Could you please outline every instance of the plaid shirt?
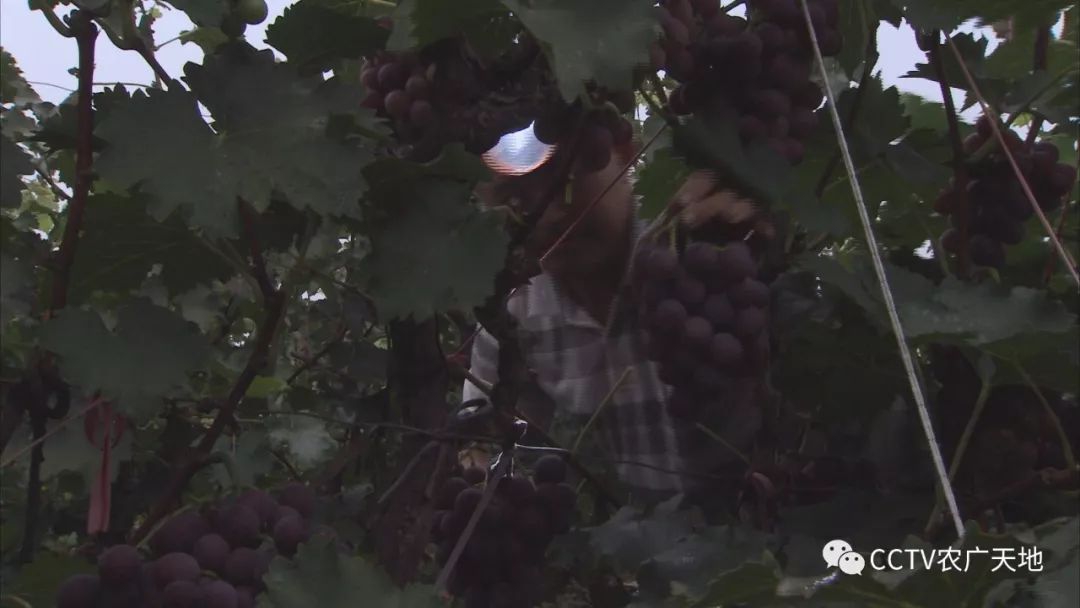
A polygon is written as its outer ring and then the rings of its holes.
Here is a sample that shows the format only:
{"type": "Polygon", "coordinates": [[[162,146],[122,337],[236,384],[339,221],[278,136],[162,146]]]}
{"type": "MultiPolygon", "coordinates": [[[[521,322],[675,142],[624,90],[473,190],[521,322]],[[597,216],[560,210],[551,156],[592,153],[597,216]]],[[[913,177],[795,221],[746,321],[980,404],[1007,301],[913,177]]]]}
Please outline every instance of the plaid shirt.
{"type": "MultiPolygon", "coordinates": [[[[519,406],[526,412],[551,410],[558,403],[557,416],[571,415],[587,421],[625,372],[625,376],[592,429],[623,482],[639,490],[668,494],[685,491],[683,476],[666,472],[686,470],[680,449],[691,427],[668,417],[665,404],[672,390],[658,379],[658,365],[647,358],[643,331],[637,323],[638,316],[628,282],[623,282],[608,331],[581,307],[560,292],[552,276],[544,272],[510,296],[507,309],[518,322],[519,339],[538,386],[525,388],[519,406]],[[625,460],[657,467],[638,466],[625,460]]],[[[471,372],[491,384],[497,380],[498,345],[493,336],[483,330],[476,335],[472,351],[471,372]]],[[[478,389],[466,380],[462,399],[484,398],[478,389]]]]}

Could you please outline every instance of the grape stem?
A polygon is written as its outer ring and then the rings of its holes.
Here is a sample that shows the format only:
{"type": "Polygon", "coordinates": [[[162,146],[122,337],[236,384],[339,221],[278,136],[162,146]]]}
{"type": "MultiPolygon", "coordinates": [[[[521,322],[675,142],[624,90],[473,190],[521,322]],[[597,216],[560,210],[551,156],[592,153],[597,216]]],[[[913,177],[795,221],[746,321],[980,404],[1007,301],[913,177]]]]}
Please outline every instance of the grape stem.
{"type": "Polygon", "coordinates": [[[1076,459],[1068,436],[1065,431],[1057,414],[1048,402],[1042,392],[1022,365],[1019,360],[1013,360],[1012,363],[1024,380],[1035,394],[1043,407],[1046,414],[1054,428],[1062,448],[1064,458],[1069,469],[1076,469],[1077,465],[1076,459]]]}
{"type": "Polygon", "coordinates": [[[609,403],[613,401],[614,394],[627,378],[633,370],[633,366],[627,366],[597,407],[585,425],[581,429],[576,438],[573,445],[570,449],[570,454],[575,455],[577,454],[581,444],[584,439],[595,424],[601,414],[606,408],[609,403]]]}
{"type": "Polygon", "coordinates": [[[480,500],[447,560],[437,577],[435,584],[436,591],[440,592],[446,588],[446,584],[475,529],[477,524],[493,497],[498,484],[504,476],[512,461],[511,457],[503,457],[499,462],[489,479],[480,500]]]}
{"type": "Polygon", "coordinates": [[[957,249],[958,275],[966,278],[970,269],[969,234],[970,202],[967,196],[967,188],[968,178],[965,164],[965,154],[960,133],[958,117],[951,90],[940,54],[939,35],[935,29],[933,45],[927,52],[940,86],[949,133],[949,141],[953,150],[952,166],[954,177],[954,190],[958,204],[952,211],[958,218],[960,236],[960,243],[957,249]]]}
{"type": "Polygon", "coordinates": [[[752,466],[750,459],[744,454],[715,432],[700,422],[696,422],[695,427],[711,439],[725,448],[738,458],[749,467],[752,466]]]}
{"type": "MultiPolygon", "coordinates": [[[[1035,214],[1038,218],[1051,242],[1064,263],[1075,284],[1080,285],[1080,275],[1077,271],[1076,264],[1072,257],[1062,244],[1038,203],[1013,154],[1006,142],[997,120],[989,120],[992,130],[1002,152],[1008,160],[1035,214]]],[[[950,38],[947,43],[956,59],[963,74],[971,90],[975,95],[984,114],[990,116],[999,116],[985,98],[963,60],[959,50],[950,38]]]]}
{"type": "MultiPolygon", "coordinates": [[[[992,388],[990,378],[980,378],[981,382],[980,391],[968,420],[959,439],[949,466],[948,477],[950,481],[954,480],[977,424],[981,416],[992,388]]],[[[935,503],[924,529],[924,535],[928,536],[939,520],[942,507],[942,498],[939,492],[935,503]]]]}

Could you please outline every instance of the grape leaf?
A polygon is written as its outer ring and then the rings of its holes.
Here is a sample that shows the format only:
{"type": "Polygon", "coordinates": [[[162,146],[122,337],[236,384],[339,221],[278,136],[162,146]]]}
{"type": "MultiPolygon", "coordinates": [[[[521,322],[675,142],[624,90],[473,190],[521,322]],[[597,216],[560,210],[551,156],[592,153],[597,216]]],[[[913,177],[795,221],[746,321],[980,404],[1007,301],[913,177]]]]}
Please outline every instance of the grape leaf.
{"type": "Polygon", "coordinates": [[[969,19],[978,17],[981,23],[988,23],[1004,19],[1011,19],[1014,27],[1018,29],[1033,25],[1055,23],[1057,13],[1074,4],[1071,0],[1032,0],[1019,4],[1012,0],[951,0],[944,2],[937,0],[893,0],[894,4],[903,9],[905,18],[916,28],[951,30],[969,19]]]}
{"type": "Polygon", "coordinates": [[[290,62],[307,69],[320,71],[331,66],[339,59],[355,59],[383,48],[389,35],[386,29],[382,27],[371,17],[355,16],[336,11],[315,0],[301,0],[287,8],[266,30],[266,42],[286,55],[290,62]]]}
{"type": "MultiPolygon", "coordinates": [[[[19,570],[17,576],[9,578],[5,576],[4,594],[20,598],[28,606],[55,606],[57,592],[61,584],[68,578],[77,574],[94,574],[97,569],[95,565],[82,557],[62,555],[49,551],[40,551],[35,554],[33,562],[23,565],[19,570]]],[[[10,605],[19,605],[11,601],[10,605]]]]}
{"type": "Polygon", "coordinates": [[[171,311],[154,305],[143,298],[128,303],[119,309],[115,331],[109,331],[96,312],[77,309],[65,309],[42,327],[41,345],[58,355],[63,377],[87,393],[99,390],[122,412],[137,421],[145,420],[158,412],[161,398],[173,389],[187,386],[187,373],[196,369],[206,360],[210,350],[204,338],[195,325],[183,320],[171,311]]]}
{"type": "Polygon", "coordinates": [[[208,26],[215,27],[221,24],[229,8],[228,4],[219,0],[167,0],[169,4],[186,13],[193,23],[200,26],[208,26]]]}
{"type": "Polygon", "coordinates": [[[266,433],[260,429],[247,429],[237,438],[222,435],[214,446],[214,451],[226,452],[232,459],[231,465],[216,464],[211,472],[215,480],[223,487],[241,486],[246,487],[254,485],[258,478],[272,471],[274,460],[266,433]]]}
{"type": "Polygon", "coordinates": [[[139,186],[152,200],[149,213],[160,222],[180,207],[191,213],[191,222],[214,236],[236,236],[236,197],[240,197],[262,210],[269,206],[272,194],[278,193],[297,209],[309,208],[321,214],[359,217],[359,198],[366,186],[359,170],[372,157],[369,151],[357,145],[338,143],[325,136],[328,114],[360,111],[348,105],[359,97],[331,84],[321,86],[296,79],[285,65],[275,65],[270,50],[253,57],[243,51],[208,58],[206,66],[187,64],[187,78],[200,100],[213,113],[217,134],[199,117],[194,96],[180,90],[137,92],[97,128],[97,132],[109,145],[96,162],[96,168],[104,178],[121,187],[139,186]]]}
{"type": "Polygon", "coordinates": [[[435,608],[443,605],[431,585],[409,584],[403,589],[396,586],[386,574],[360,557],[340,555],[333,541],[321,535],[299,546],[295,557],[291,561],[280,556],[275,557],[263,579],[267,589],[259,598],[258,608],[306,608],[312,606],[323,608],[354,608],[359,605],[377,606],[381,608],[435,608]]]}
{"type": "Polygon", "coordinates": [[[585,83],[594,79],[598,85],[620,92],[633,89],[632,75],[635,69],[649,63],[648,48],[656,37],[657,23],[652,11],[653,3],[643,0],[594,0],[587,2],[572,0],[537,0],[531,3],[520,0],[502,0],[526,26],[533,35],[546,45],[564,100],[573,101],[584,91],[585,83]]]}
{"type": "Polygon", "coordinates": [[[280,425],[270,431],[269,439],[284,448],[293,456],[300,467],[306,469],[318,463],[335,448],[337,444],[326,428],[326,423],[320,419],[304,416],[286,416],[280,425]]]}
{"type": "Polygon", "coordinates": [[[5,135],[0,135],[0,208],[15,208],[21,204],[21,193],[25,187],[20,176],[32,174],[34,170],[30,157],[23,149],[5,135]]]}
{"type": "Polygon", "coordinates": [[[398,3],[394,16],[394,27],[387,44],[388,51],[400,51],[423,47],[447,38],[462,36],[468,39],[470,46],[493,58],[514,43],[507,11],[498,0],[461,0],[450,5],[439,0],[404,0],[398,3]]]}
{"type": "Polygon", "coordinates": [[[651,159],[639,170],[634,185],[634,192],[640,199],[639,216],[648,221],[660,214],[691,172],[690,168],[679,158],[672,155],[670,149],[666,148],[655,153],[651,159]]]}
{"type": "Polygon", "coordinates": [[[675,504],[664,503],[653,513],[646,516],[640,510],[630,507],[623,507],[605,522],[589,531],[589,543],[593,550],[612,559],[615,566],[624,571],[636,571],[643,562],[673,548],[684,538],[691,534],[694,526],[687,511],[674,511],[675,504]]]}
{"type": "Polygon", "coordinates": [[[703,608],[717,606],[742,605],[749,601],[755,606],[764,606],[776,598],[776,591],[780,583],[780,569],[774,558],[769,553],[764,553],[759,560],[749,560],[734,569],[721,573],[710,582],[708,590],[702,598],[691,606],[703,608]]]}
{"type": "Polygon", "coordinates": [[[672,583],[678,583],[684,594],[695,598],[705,595],[715,581],[716,573],[735,570],[741,565],[761,557],[765,550],[766,535],[748,526],[734,525],[709,527],[683,539],[670,548],[649,558],[638,571],[637,578],[643,590],[648,587],[665,589],[672,583]]]}
{"type": "Polygon", "coordinates": [[[139,287],[154,267],[159,266],[162,281],[171,294],[175,295],[215,280],[225,281],[236,273],[235,269],[209,250],[178,218],[170,217],[159,223],[148,216],[144,206],[134,199],[109,194],[93,196],[89,199],[77,256],[73,264],[70,287],[72,301],[86,300],[92,290],[125,292],[139,287]]]}
{"type": "Polygon", "coordinates": [[[13,56],[0,46],[0,103],[21,106],[42,101],[38,95],[25,79],[13,56]]]}
{"type": "Polygon", "coordinates": [[[441,310],[469,309],[482,303],[493,291],[493,278],[502,266],[509,240],[502,228],[500,215],[494,212],[479,212],[468,204],[469,185],[433,177],[424,179],[400,192],[396,201],[399,211],[372,231],[372,250],[359,273],[373,299],[381,319],[408,318],[424,319],[441,310]]]}

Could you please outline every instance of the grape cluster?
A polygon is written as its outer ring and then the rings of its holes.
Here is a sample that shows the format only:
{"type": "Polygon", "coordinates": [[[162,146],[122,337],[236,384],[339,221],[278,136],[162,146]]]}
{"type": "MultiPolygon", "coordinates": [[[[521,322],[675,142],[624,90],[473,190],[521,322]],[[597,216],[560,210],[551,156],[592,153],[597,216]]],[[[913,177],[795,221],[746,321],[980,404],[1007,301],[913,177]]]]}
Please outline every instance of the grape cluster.
{"type": "MultiPolygon", "coordinates": [[[[739,135],[745,145],[763,140],[792,164],[800,163],[805,153],[803,142],[819,123],[815,111],[824,99],[821,88],[811,80],[814,55],[799,0],[747,0],[749,20],[722,12],[716,0],[663,0],[656,13],[665,34],[663,40],[652,47],[652,64],[681,83],[669,98],[670,109],[677,114],[704,113],[721,109],[734,109],[739,116],[739,135]]],[[[823,56],[831,56],[840,53],[842,38],[837,27],[839,15],[838,0],[808,0],[811,19],[823,56]]]]}
{"type": "Polygon", "coordinates": [[[437,116],[430,100],[433,65],[424,65],[416,55],[408,53],[381,53],[370,60],[361,72],[361,81],[367,92],[362,105],[394,120],[397,127],[404,130],[422,130],[431,125],[437,116]]]}
{"type": "MultiPolygon", "coordinates": [[[[1006,262],[1006,246],[1020,243],[1024,236],[1024,224],[1035,213],[1011,165],[997,143],[991,143],[990,153],[968,165],[969,180],[963,191],[953,179],[934,202],[935,211],[949,216],[952,226],[943,233],[941,239],[942,247],[949,253],[958,254],[964,245],[960,228],[962,219],[959,210],[966,199],[968,215],[968,234],[967,251],[974,264],[1001,269],[1006,262]]],[[[1038,142],[1028,145],[1013,131],[1007,129],[1004,133],[1008,147],[1043,211],[1052,211],[1060,207],[1063,198],[1072,188],[1076,178],[1076,168],[1059,161],[1059,149],[1050,142],[1038,142]]],[[[976,130],[964,140],[966,154],[974,154],[990,142],[995,142],[990,118],[982,115],[976,123],[976,130]]]]}
{"type": "Polygon", "coordinates": [[[258,594],[264,589],[262,578],[275,554],[293,556],[299,544],[310,538],[312,530],[309,518],[314,512],[315,494],[308,486],[295,483],[284,487],[276,499],[263,490],[250,490],[231,500],[209,507],[202,512],[186,511],[167,520],[148,541],[154,559],[146,562],[138,549],[129,545],[113,545],[99,556],[97,575],[82,574],[71,577],[59,588],[57,608],[253,608],[258,594]],[[272,537],[272,543],[264,543],[264,534],[272,537]]]}
{"type": "Polygon", "coordinates": [[[639,296],[639,311],[647,337],[650,358],[660,364],[660,379],[675,389],[668,403],[668,412],[675,418],[693,418],[701,414],[702,407],[764,369],[769,361],[768,307],[770,298],[769,286],[757,279],[758,269],[750,249],[744,241],[734,241],[721,248],[703,240],[687,243],[680,255],[677,249],[663,243],[645,244],[636,255],[634,279],[639,296]]]}
{"type": "Polygon", "coordinates": [[[534,132],[538,140],[548,144],[562,143],[567,135],[580,122],[582,126],[576,152],[576,169],[582,173],[591,173],[604,169],[611,162],[613,149],[628,144],[633,136],[633,126],[623,115],[634,110],[636,103],[633,93],[627,91],[615,93],[589,86],[589,109],[583,108],[581,101],[571,105],[558,103],[544,109],[534,123],[534,132]]]}
{"type": "MultiPolygon", "coordinates": [[[[467,608],[526,608],[538,602],[542,584],[541,563],[547,547],[554,536],[569,531],[576,503],[576,491],[566,482],[567,466],[559,457],[548,455],[539,459],[534,468],[533,480],[518,474],[501,479],[455,566],[447,587],[453,595],[464,598],[467,608]]],[[[439,490],[432,535],[438,544],[437,559],[440,565],[445,564],[481,499],[487,476],[482,469],[469,468],[462,475],[449,478],[439,490]]]]}

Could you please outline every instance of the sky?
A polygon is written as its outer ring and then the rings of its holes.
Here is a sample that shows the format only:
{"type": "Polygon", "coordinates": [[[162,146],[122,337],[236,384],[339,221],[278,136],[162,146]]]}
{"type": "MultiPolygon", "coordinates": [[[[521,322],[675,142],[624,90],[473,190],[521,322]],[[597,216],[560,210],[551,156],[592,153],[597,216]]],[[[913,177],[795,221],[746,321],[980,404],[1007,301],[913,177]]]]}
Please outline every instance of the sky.
{"type": "MultiPolygon", "coordinates": [[[[61,37],[40,14],[29,10],[27,0],[0,0],[0,44],[14,56],[25,76],[44,100],[59,103],[76,88],[76,79],[67,72],[76,64],[75,41],[61,37]]],[[[902,91],[918,94],[940,102],[941,96],[938,84],[920,79],[901,78],[926,56],[918,49],[911,29],[905,24],[898,29],[884,23],[879,29],[878,37],[881,54],[878,70],[887,86],[895,86],[902,91]]],[[[99,89],[120,82],[134,84],[149,84],[153,78],[152,72],[136,52],[118,50],[102,35],[97,46],[95,77],[99,89]]],[[[158,58],[168,73],[176,77],[182,75],[182,67],[187,61],[201,62],[202,52],[196,45],[176,41],[168,44],[158,52],[158,58]]],[[[171,9],[155,24],[155,37],[159,44],[174,37],[193,26],[184,13],[171,9]]],[[[248,27],[245,34],[248,41],[258,47],[265,48],[264,29],[293,2],[288,0],[267,0],[270,15],[263,24],[248,27]]]]}

